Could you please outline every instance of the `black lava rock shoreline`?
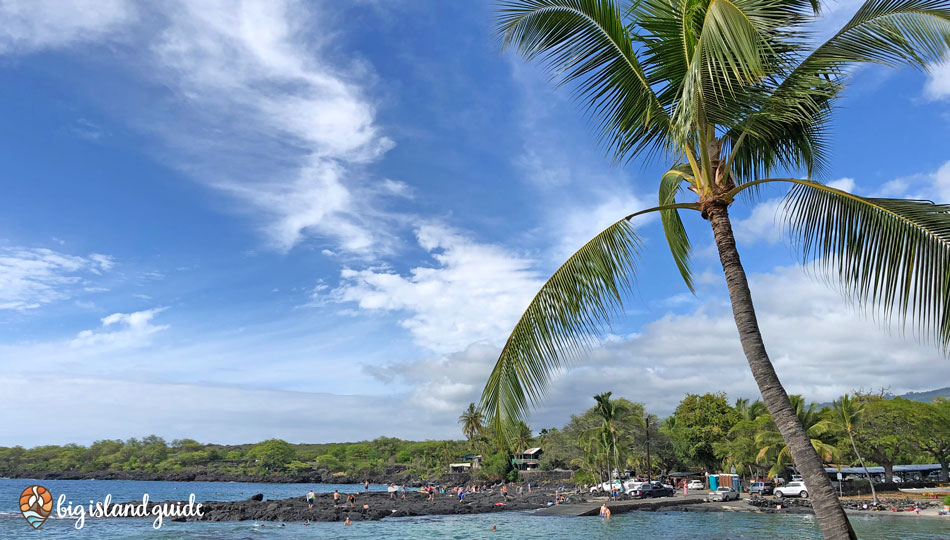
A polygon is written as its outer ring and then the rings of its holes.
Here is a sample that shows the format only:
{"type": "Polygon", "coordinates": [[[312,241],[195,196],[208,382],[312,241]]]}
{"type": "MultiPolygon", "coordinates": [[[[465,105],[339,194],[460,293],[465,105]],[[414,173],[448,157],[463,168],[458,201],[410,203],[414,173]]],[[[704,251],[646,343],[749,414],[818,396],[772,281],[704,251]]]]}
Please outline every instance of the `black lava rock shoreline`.
{"type": "MultiPolygon", "coordinates": [[[[309,508],[304,496],[288,499],[278,500],[255,500],[257,496],[245,501],[221,502],[201,502],[202,517],[198,518],[173,518],[172,521],[228,521],[327,522],[343,521],[348,517],[353,521],[378,520],[389,517],[402,517],[432,515],[471,514],[544,508],[554,500],[554,490],[535,490],[520,497],[515,494],[509,496],[507,503],[497,489],[493,492],[468,493],[461,503],[455,495],[436,494],[434,501],[428,501],[426,493],[409,492],[406,499],[402,499],[400,493],[393,501],[388,493],[374,492],[356,494],[356,501],[352,507],[344,503],[334,508],[332,494],[318,493],[313,508],[309,508]]],[[[584,501],[583,495],[569,497],[568,504],[584,501]]],[[[341,501],[345,501],[348,494],[341,493],[341,501]]]]}

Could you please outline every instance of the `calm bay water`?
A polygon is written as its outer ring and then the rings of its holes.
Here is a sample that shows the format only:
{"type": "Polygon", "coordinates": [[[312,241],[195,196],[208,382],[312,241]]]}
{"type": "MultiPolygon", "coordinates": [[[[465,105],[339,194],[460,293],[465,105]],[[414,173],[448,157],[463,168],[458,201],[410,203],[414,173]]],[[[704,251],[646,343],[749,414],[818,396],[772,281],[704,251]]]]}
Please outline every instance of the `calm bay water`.
{"type": "MultiPolygon", "coordinates": [[[[0,538],[179,539],[340,538],[468,539],[472,538],[567,539],[571,538],[600,539],[659,538],[666,540],[705,539],[754,539],[775,538],[808,540],[821,538],[814,517],[805,515],[764,515],[744,513],[636,513],[618,515],[606,523],[595,517],[584,518],[536,516],[529,512],[513,512],[464,516],[440,516],[388,519],[376,522],[358,522],[347,528],[340,523],[288,524],[243,522],[205,523],[167,523],[159,530],[152,530],[150,519],[88,519],[83,530],[75,530],[71,519],[51,519],[39,530],[33,532],[17,511],[17,498],[24,488],[35,483],[49,488],[55,497],[64,492],[74,504],[102,499],[110,493],[116,501],[139,500],[146,491],[152,500],[185,499],[193,492],[198,500],[242,500],[256,493],[264,493],[266,499],[302,496],[311,488],[322,493],[338,489],[342,492],[362,490],[362,486],[319,484],[274,484],[195,482],[71,481],[39,481],[0,479],[0,538]]],[[[923,540],[950,539],[950,520],[922,519],[911,517],[856,517],[852,522],[863,540],[923,540]]],[[[385,490],[385,486],[370,486],[373,491],[385,490]]]]}

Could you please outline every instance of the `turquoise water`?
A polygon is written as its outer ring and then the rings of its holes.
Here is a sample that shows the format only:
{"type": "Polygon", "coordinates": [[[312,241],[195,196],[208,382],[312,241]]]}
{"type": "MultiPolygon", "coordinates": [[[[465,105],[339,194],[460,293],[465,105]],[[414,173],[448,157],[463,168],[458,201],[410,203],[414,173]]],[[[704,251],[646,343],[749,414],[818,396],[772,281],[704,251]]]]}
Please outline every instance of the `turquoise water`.
{"type": "MultiPolygon", "coordinates": [[[[56,496],[63,492],[76,503],[91,498],[101,500],[108,492],[118,501],[140,499],[146,487],[151,499],[180,498],[194,492],[199,500],[240,500],[256,493],[274,493],[273,498],[303,495],[311,487],[324,491],[354,491],[357,486],[220,483],[89,481],[38,481],[2,479],[0,483],[0,538],[181,539],[342,538],[470,539],[474,538],[563,539],[577,538],[598,539],[659,538],[666,540],[695,539],[820,539],[814,516],[735,513],[652,513],[646,512],[617,515],[607,523],[595,517],[582,518],[537,516],[530,512],[514,512],[461,516],[440,516],[388,519],[376,522],[357,522],[348,527],[340,523],[288,524],[243,522],[203,523],[167,523],[159,530],[152,529],[151,520],[133,519],[109,519],[87,520],[84,530],[75,530],[71,519],[51,519],[39,530],[33,531],[15,510],[20,491],[33,483],[44,485],[56,496]]],[[[903,517],[868,516],[851,519],[859,535],[863,540],[925,540],[950,539],[950,520],[903,517]]]]}

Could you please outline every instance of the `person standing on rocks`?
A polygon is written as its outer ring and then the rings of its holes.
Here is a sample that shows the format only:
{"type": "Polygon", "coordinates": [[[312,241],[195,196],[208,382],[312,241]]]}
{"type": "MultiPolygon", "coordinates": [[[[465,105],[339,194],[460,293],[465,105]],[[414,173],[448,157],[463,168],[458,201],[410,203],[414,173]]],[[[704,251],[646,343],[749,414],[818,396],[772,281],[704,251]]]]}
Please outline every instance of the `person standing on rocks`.
{"type": "Polygon", "coordinates": [[[315,499],[315,494],[313,490],[312,489],[306,494],[306,499],[308,503],[308,509],[312,509],[315,499]]]}
{"type": "Polygon", "coordinates": [[[369,480],[365,480],[364,483],[364,492],[368,491],[369,486],[370,484],[369,480]]]}
{"type": "Polygon", "coordinates": [[[347,502],[350,507],[354,507],[355,505],[355,495],[351,493],[351,494],[348,495],[347,502]]]}
{"type": "Polygon", "coordinates": [[[504,500],[506,503],[508,500],[508,488],[507,483],[506,483],[502,485],[501,490],[504,500]]]}
{"type": "Polygon", "coordinates": [[[333,496],[334,508],[338,508],[339,506],[339,500],[340,496],[338,490],[334,490],[333,496]]]}

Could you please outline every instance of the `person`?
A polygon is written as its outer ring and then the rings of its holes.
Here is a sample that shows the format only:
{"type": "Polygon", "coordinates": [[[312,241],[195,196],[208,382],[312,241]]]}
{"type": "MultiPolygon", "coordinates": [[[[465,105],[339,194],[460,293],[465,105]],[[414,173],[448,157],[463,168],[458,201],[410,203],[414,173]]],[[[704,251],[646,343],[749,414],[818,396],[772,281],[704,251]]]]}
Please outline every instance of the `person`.
{"type": "Polygon", "coordinates": [[[345,526],[349,526],[352,525],[352,522],[349,516],[347,516],[344,523],[345,526]]]}
{"type": "Polygon", "coordinates": [[[465,494],[465,489],[459,486],[458,491],[458,502],[460,503],[464,502],[465,494]]]}
{"type": "Polygon", "coordinates": [[[496,532],[497,528],[496,530],[496,525],[493,525],[492,528],[492,532],[496,532]]]}
{"type": "Polygon", "coordinates": [[[602,518],[606,518],[607,513],[608,509],[606,503],[603,503],[600,509],[600,517],[602,518]]]}
{"type": "Polygon", "coordinates": [[[334,508],[337,508],[339,505],[340,494],[339,494],[338,490],[334,490],[333,496],[334,508]]]}
{"type": "Polygon", "coordinates": [[[604,519],[606,520],[610,520],[611,518],[611,511],[605,504],[605,514],[604,519]]]}
{"type": "Polygon", "coordinates": [[[404,483],[401,487],[402,499],[404,499],[404,501],[407,497],[407,489],[405,484],[404,483]]]}
{"type": "Polygon", "coordinates": [[[531,493],[532,489],[531,483],[528,483],[527,486],[528,493],[531,493]]]}
{"type": "Polygon", "coordinates": [[[308,509],[312,509],[315,499],[315,494],[313,490],[312,489],[306,494],[306,499],[308,503],[308,509]]]}
{"type": "Polygon", "coordinates": [[[914,506],[914,510],[917,516],[921,515],[920,514],[920,509],[918,504],[915,504],[914,506]]]}
{"type": "Polygon", "coordinates": [[[364,491],[368,491],[369,486],[370,484],[369,480],[365,480],[364,483],[364,491]]]}
{"type": "Polygon", "coordinates": [[[506,503],[508,500],[508,488],[506,483],[502,485],[501,490],[504,500],[506,503]]]}
{"type": "Polygon", "coordinates": [[[355,495],[351,493],[351,494],[348,495],[347,501],[349,506],[351,507],[355,506],[355,495]]]}
{"type": "Polygon", "coordinates": [[[523,487],[522,485],[518,485],[517,490],[519,496],[523,501],[524,495],[523,491],[523,487]]]}
{"type": "Polygon", "coordinates": [[[395,498],[395,494],[397,490],[397,488],[394,483],[395,482],[391,482],[388,487],[389,497],[392,500],[396,499],[395,498]]]}

